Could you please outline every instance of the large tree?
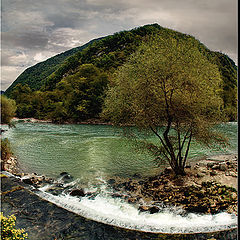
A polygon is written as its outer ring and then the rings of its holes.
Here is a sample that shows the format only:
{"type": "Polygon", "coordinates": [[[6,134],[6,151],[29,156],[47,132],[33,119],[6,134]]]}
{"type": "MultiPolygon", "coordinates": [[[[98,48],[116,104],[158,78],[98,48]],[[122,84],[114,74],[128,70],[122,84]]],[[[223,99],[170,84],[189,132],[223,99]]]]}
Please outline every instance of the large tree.
{"type": "Polygon", "coordinates": [[[159,145],[153,145],[149,143],[149,146],[153,150],[160,160],[167,160],[175,173],[179,175],[185,175],[184,169],[189,151],[190,145],[193,138],[209,146],[214,143],[224,143],[225,139],[214,130],[213,126],[216,122],[221,121],[223,101],[220,96],[222,81],[217,67],[209,62],[202,54],[197,47],[195,41],[187,37],[184,39],[171,39],[167,37],[155,35],[144,41],[136,52],[131,57],[128,62],[118,69],[113,76],[111,82],[104,104],[103,116],[116,124],[126,125],[127,124],[132,124],[136,126],[141,130],[148,129],[154,133],[159,140],[159,145]]]}
{"type": "Polygon", "coordinates": [[[1,95],[1,123],[4,124],[9,124],[7,125],[11,126],[11,121],[14,116],[15,116],[16,106],[16,102],[14,100],[10,99],[3,95],[1,95]]]}

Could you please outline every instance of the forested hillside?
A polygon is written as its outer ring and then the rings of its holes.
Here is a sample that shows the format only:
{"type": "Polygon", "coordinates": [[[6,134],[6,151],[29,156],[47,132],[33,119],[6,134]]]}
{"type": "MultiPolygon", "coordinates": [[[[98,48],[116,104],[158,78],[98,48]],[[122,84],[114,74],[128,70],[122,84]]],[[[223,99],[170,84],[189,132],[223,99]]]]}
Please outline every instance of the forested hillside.
{"type": "Polygon", "coordinates": [[[101,38],[97,39],[95,39],[82,46],[74,48],[59,54],[46,60],[26,69],[23,73],[18,76],[18,77],[6,91],[6,95],[10,95],[9,94],[18,83],[20,83],[24,85],[27,84],[31,87],[32,90],[39,90],[41,87],[44,80],[61,66],[62,63],[69,57],[82,50],[91,44],[92,42],[100,40],[101,38]]]}
{"type": "Polygon", "coordinates": [[[118,67],[125,63],[131,54],[135,52],[142,41],[148,41],[149,35],[156,34],[171,41],[171,39],[191,40],[198,48],[203,55],[207,57],[210,62],[216,64],[223,79],[222,94],[225,110],[228,115],[230,120],[236,119],[237,105],[237,68],[233,61],[227,56],[221,53],[211,51],[192,36],[164,28],[156,24],[141,27],[128,31],[124,31],[99,39],[90,42],[82,47],[76,48],[51,58],[28,69],[22,74],[17,79],[7,91],[6,94],[17,101],[17,117],[33,117],[42,119],[46,118],[51,119],[55,122],[66,122],[64,121],[76,122],[91,118],[98,118],[104,98],[105,90],[110,81],[112,75],[118,67]]]}

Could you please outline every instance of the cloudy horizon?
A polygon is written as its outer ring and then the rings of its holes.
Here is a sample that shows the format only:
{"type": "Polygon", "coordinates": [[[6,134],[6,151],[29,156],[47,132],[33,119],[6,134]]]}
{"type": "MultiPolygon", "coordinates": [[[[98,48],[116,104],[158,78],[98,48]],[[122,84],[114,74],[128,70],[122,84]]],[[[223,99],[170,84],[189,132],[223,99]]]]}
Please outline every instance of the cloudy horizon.
{"type": "Polygon", "coordinates": [[[126,0],[120,0],[116,1],[112,0],[55,0],[51,1],[43,0],[36,1],[32,0],[2,0],[1,7],[1,90],[6,90],[17,77],[27,68],[69,49],[80,46],[93,39],[109,35],[123,30],[127,30],[148,24],[156,23],[164,27],[188,34],[192,35],[206,45],[210,50],[219,51],[227,55],[237,63],[237,0],[180,0],[134,0],[130,1],[126,0]]]}

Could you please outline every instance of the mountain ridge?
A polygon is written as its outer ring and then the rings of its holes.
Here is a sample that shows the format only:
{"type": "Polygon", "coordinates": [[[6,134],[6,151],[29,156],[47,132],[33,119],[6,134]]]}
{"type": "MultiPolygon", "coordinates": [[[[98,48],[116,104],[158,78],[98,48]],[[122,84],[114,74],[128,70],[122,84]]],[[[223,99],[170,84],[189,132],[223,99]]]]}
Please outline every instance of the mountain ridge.
{"type": "MultiPolygon", "coordinates": [[[[209,50],[207,47],[193,36],[162,27],[157,24],[151,24],[139,27],[138,27],[131,30],[118,32],[112,35],[92,40],[84,45],[67,51],[57,55],[43,62],[37,64],[29,68],[17,78],[11,86],[7,89],[6,94],[11,97],[14,87],[20,83],[23,85],[28,85],[32,91],[39,90],[46,93],[52,93],[57,91],[61,91],[60,87],[64,85],[67,81],[73,85],[72,81],[77,81],[86,74],[86,69],[89,71],[95,72],[97,77],[100,82],[102,72],[109,76],[120,66],[126,62],[129,57],[137,48],[142,41],[147,41],[150,35],[154,34],[158,34],[163,37],[187,40],[190,39],[197,47],[201,53],[207,57],[210,62],[216,64],[218,67],[224,83],[223,86],[223,97],[225,107],[231,116],[230,118],[232,119],[236,118],[236,109],[237,105],[236,100],[237,78],[237,67],[232,59],[231,59],[225,54],[209,50]],[[27,71],[35,73],[27,75],[27,71]],[[83,75],[79,76],[79,71],[83,73],[83,75]],[[41,71],[41,77],[37,76],[41,71]],[[88,66],[83,67],[88,64],[88,66]]],[[[82,106],[78,109],[84,109],[86,105],[78,103],[82,106]]],[[[57,101],[63,102],[63,97],[57,101]]],[[[103,82],[106,84],[106,78],[103,82]]]]}

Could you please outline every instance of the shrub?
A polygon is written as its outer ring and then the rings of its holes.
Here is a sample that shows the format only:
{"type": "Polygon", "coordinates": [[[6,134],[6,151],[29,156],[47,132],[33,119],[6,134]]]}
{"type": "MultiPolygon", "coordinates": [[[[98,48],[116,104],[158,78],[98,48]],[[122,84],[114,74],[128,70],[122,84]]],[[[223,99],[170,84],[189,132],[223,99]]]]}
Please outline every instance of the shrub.
{"type": "Polygon", "coordinates": [[[15,226],[16,217],[13,215],[6,217],[4,217],[2,211],[0,216],[1,220],[1,239],[4,240],[10,240],[15,239],[22,240],[27,239],[28,234],[23,232],[25,232],[25,230],[23,229],[16,229],[15,226]]]}
{"type": "Polygon", "coordinates": [[[11,123],[11,119],[15,116],[16,106],[16,102],[13,100],[6,97],[2,95],[1,98],[1,123],[4,124],[9,124],[11,123]]]}
{"type": "Polygon", "coordinates": [[[6,160],[10,158],[12,156],[12,152],[11,149],[10,144],[7,138],[3,139],[1,139],[1,158],[2,160],[6,160]]]}

